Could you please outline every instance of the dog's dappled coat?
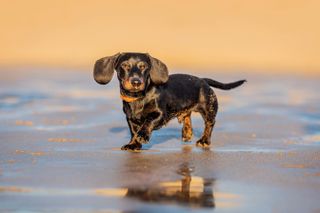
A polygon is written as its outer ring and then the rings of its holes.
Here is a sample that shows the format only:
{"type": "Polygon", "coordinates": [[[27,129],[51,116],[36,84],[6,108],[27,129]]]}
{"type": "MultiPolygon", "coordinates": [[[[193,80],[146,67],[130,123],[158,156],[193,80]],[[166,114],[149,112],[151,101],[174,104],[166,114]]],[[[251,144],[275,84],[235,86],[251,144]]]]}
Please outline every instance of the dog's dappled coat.
{"type": "Polygon", "coordinates": [[[206,78],[199,78],[194,76],[183,74],[175,74],[169,75],[167,67],[164,63],[148,54],[142,53],[119,53],[112,56],[102,58],[96,61],[94,68],[94,78],[97,83],[102,84],[106,84],[111,81],[115,71],[120,83],[120,96],[123,101],[123,110],[126,116],[131,135],[131,141],[121,148],[125,150],[134,150],[141,149],[143,143],[149,142],[152,131],[160,128],[174,118],[178,118],[179,122],[183,122],[182,135],[183,141],[191,141],[193,134],[191,120],[190,116],[192,112],[199,112],[202,116],[204,120],[205,126],[202,136],[196,143],[199,146],[205,147],[210,146],[212,130],[215,123],[215,119],[218,108],[217,98],[210,86],[226,90],[234,88],[243,84],[246,80],[237,81],[229,84],[225,84],[206,78]]]}

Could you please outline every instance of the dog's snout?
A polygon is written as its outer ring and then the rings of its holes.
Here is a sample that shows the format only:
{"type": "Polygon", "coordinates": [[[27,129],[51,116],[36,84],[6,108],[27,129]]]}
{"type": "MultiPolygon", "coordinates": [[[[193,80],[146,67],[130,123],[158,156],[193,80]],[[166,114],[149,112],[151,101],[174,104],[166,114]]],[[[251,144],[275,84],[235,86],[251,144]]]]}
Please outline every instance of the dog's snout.
{"type": "Polygon", "coordinates": [[[139,87],[142,83],[140,79],[138,78],[134,78],[131,80],[131,84],[135,87],[139,87]]]}

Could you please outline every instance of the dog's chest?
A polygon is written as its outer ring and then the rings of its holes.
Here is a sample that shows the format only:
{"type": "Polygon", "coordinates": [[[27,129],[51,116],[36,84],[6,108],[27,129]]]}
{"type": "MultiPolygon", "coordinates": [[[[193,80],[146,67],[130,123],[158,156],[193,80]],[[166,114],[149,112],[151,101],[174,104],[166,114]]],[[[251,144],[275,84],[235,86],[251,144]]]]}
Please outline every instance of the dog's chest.
{"type": "Polygon", "coordinates": [[[144,103],[142,102],[134,102],[129,104],[130,110],[130,117],[134,119],[141,119],[141,118],[143,114],[144,108],[144,103]]]}
{"type": "Polygon", "coordinates": [[[152,100],[148,102],[147,103],[143,101],[139,101],[133,102],[129,104],[130,110],[130,116],[131,118],[136,120],[140,120],[144,119],[144,117],[155,110],[156,106],[155,100],[152,100]]]}

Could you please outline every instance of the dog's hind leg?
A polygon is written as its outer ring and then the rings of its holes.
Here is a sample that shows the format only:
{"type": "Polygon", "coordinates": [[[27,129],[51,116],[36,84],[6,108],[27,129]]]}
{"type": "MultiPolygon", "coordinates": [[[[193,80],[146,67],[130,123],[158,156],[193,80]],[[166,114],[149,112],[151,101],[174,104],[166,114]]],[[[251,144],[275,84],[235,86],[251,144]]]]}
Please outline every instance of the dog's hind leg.
{"type": "Polygon", "coordinates": [[[215,124],[215,119],[218,108],[218,104],[216,96],[211,88],[203,88],[202,93],[201,95],[203,100],[198,109],[204,120],[205,126],[205,128],[202,137],[196,142],[196,146],[207,147],[211,144],[211,136],[213,128],[215,124]]]}
{"type": "Polygon", "coordinates": [[[191,112],[187,114],[183,119],[182,137],[182,140],[185,142],[191,141],[193,134],[191,119],[191,112]]]}

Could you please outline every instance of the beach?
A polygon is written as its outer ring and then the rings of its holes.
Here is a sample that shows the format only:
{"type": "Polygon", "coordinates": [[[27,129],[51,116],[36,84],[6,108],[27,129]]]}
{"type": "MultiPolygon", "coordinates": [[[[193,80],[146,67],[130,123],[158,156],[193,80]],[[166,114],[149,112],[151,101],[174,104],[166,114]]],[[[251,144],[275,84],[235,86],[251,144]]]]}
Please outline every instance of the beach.
{"type": "Polygon", "coordinates": [[[203,129],[203,122],[199,114],[192,114],[194,137],[192,142],[186,143],[181,140],[181,126],[176,119],[161,129],[153,132],[150,143],[143,146],[141,151],[130,152],[120,150],[121,146],[129,142],[130,135],[122,108],[122,102],[119,96],[119,84],[115,76],[110,84],[104,86],[96,84],[93,79],[91,70],[31,68],[1,68],[0,93],[0,212],[7,212],[182,212],[251,212],[319,212],[320,172],[320,116],[319,75],[294,75],[263,72],[193,72],[189,70],[174,70],[170,73],[187,73],[224,82],[230,82],[241,79],[247,79],[247,83],[240,87],[230,91],[214,90],[218,97],[219,107],[216,125],[213,132],[211,148],[205,149],[195,147],[195,141],[201,136],[203,129]]]}

